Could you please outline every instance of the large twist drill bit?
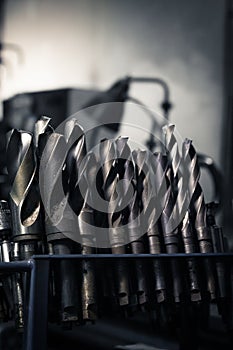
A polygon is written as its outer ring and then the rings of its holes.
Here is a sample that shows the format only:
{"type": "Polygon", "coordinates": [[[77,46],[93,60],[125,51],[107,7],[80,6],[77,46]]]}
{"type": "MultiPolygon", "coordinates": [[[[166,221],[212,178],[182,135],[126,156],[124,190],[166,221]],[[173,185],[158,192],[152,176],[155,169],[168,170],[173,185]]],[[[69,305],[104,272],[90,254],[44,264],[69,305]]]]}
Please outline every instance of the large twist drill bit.
{"type": "MultiPolygon", "coordinates": [[[[12,187],[9,196],[9,201],[12,218],[12,234],[14,242],[14,247],[18,248],[13,250],[12,259],[15,260],[21,260],[28,259],[38,251],[38,242],[40,241],[42,232],[40,217],[40,199],[36,177],[36,164],[34,156],[33,142],[32,135],[26,132],[22,131],[13,130],[10,135],[7,150],[7,166],[10,182],[12,187]],[[17,251],[17,256],[13,253],[17,251]]],[[[16,324],[19,329],[23,329],[23,295],[21,275],[18,273],[15,274],[14,293],[14,299],[16,311],[16,324]]]]}
{"type": "MultiPolygon", "coordinates": [[[[103,191],[105,199],[108,203],[108,213],[109,235],[110,246],[113,254],[125,254],[126,234],[122,224],[123,215],[121,210],[118,210],[119,202],[121,199],[117,191],[117,185],[119,180],[119,176],[117,170],[117,166],[116,157],[117,159],[116,143],[112,140],[103,140],[100,144],[100,151],[103,179],[103,191]]],[[[127,264],[123,261],[117,261],[115,265],[116,285],[116,289],[120,306],[129,305],[129,284],[127,264]]]]}
{"type": "MultiPolygon", "coordinates": [[[[165,134],[165,140],[167,152],[170,159],[174,182],[173,187],[173,191],[175,192],[174,205],[170,218],[170,226],[177,230],[178,226],[181,221],[180,230],[183,241],[185,253],[193,253],[197,252],[196,245],[195,237],[193,231],[190,220],[190,214],[188,209],[189,203],[191,196],[188,191],[188,171],[185,167],[185,163],[180,155],[177,141],[174,135],[174,131],[175,127],[174,125],[164,126],[163,130],[165,134]]],[[[191,298],[192,301],[199,301],[201,298],[198,278],[197,265],[194,259],[188,259],[188,266],[190,286],[191,298]]]]}
{"type": "MultiPolygon", "coordinates": [[[[45,226],[48,244],[52,244],[53,253],[58,255],[75,253],[73,241],[68,238],[74,234],[75,230],[75,217],[70,209],[69,211],[67,196],[64,193],[62,179],[62,172],[66,156],[66,141],[63,135],[57,133],[53,133],[48,137],[41,161],[40,172],[40,186],[45,209],[45,226]]],[[[78,319],[77,273],[74,262],[67,260],[62,260],[55,272],[55,282],[57,293],[60,297],[60,306],[61,320],[63,324],[69,326],[78,319]]]]}
{"type": "MultiPolygon", "coordinates": [[[[204,195],[201,187],[199,183],[200,174],[200,170],[198,164],[197,155],[191,140],[185,139],[183,146],[183,155],[185,166],[187,167],[189,176],[188,179],[189,192],[192,196],[191,197],[191,204],[190,204],[194,220],[194,224],[199,244],[199,248],[201,253],[209,253],[213,252],[213,247],[212,242],[211,235],[207,227],[206,218],[206,207],[204,199],[204,195]]],[[[210,294],[211,299],[214,299],[216,296],[215,284],[214,271],[213,267],[211,263],[208,259],[204,259],[207,283],[207,289],[210,294]]]]}
{"type": "Polygon", "coordinates": [[[9,202],[11,211],[12,219],[13,238],[15,242],[20,242],[20,247],[21,259],[29,259],[33,254],[37,252],[38,246],[38,242],[41,238],[42,232],[40,216],[41,211],[40,202],[40,198],[36,176],[37,166],[35,160],[32,135],[23,131],[13,130],[10,136],[7,149],[7,165],[10,182],[12,186],[9,197],[9,202]]]}

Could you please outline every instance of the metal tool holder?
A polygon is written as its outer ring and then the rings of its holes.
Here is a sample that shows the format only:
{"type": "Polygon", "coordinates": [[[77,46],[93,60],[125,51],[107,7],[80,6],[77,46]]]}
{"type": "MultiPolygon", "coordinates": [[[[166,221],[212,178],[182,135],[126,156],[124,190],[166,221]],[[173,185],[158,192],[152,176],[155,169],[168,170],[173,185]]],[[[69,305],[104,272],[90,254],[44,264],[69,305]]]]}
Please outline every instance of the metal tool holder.
{"type": "Polygon", "coordinates": [[[214,261],[222,261],[231,273],[230,272],[229,278],[233,278],[233,253],[213,253],[203,254],[199,253],[189,254],[180,253],[178,254],[160,254],[156,255],[150,254],[126,254],[122,255],[104,254],[81,255],[83,254],[73,255],[36,255],[27,261],[22,261],[5,263],[1,262],[0,265],[0,271],[8,273],[19,272],[25,272],[30,275],[30,289],[28,292],[27,309],[25,315],[25,329],[23,343],[23,350],[43,350],[47,349],[48,308],[49,274],[51,263],[56,261],[67,260],[74,260],[78,261],[87,260],[99,260],[111,261],[120,259],[125,261],[141,259],[146,260],[163,260],[168,261],[171,259],[177,259],[186,260],[190,258],[201,260],[208,258],[214,261]]]}

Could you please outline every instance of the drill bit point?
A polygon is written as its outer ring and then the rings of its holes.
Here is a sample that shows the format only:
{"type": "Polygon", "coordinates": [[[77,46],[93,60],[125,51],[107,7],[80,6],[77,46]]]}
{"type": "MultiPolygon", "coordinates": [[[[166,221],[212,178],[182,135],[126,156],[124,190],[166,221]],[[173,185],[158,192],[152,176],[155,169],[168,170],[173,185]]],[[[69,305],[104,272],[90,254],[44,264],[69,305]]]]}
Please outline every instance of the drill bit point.
{"type": "Polygon", "coordinates": [[[69,146],[73,146],[71,145],[78,140],[84,133],[84,131],[82,127],[75,118],[71,118],[65,123],[64,130],[64,135],[65,139],[69,146]]]}

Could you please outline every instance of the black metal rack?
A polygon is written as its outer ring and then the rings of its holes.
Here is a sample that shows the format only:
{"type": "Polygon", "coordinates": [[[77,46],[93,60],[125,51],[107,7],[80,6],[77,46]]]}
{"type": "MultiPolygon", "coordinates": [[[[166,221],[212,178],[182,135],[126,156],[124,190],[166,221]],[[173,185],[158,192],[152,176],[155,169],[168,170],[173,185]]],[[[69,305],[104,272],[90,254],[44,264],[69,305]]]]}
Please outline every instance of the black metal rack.
{"type": "Polygon", "coordinates": [[[120,255],[106,254],[80,255],[36,255],[27,261],[9,262],[9,263],[0,262],[0,271],[9,273],[18,272],[25,272],[30,275],[30,290],[28,291],[27,310],[25,322],[25,329],[23,343],[23,350],[43,350],[47,349],[47,337],[48,315],[47,309],[48,305],[49,279],[49,274],[51,263],[52,261],[71,260],[104,260],[108,261],[118,259],[130,260],[141,259],[149,260],[154,259],[161,259],[165,260],[176,259],[182,259],[182,260],[191,258],[200,259],[212,259],[215,261],[223,260],[229,267],[233,268],[233,253],[214,253],[204,254],[198,253],[190,254],[181,253],[177,254],[160,254],[156,255],[150,254],[128,254],[120,255]]]}

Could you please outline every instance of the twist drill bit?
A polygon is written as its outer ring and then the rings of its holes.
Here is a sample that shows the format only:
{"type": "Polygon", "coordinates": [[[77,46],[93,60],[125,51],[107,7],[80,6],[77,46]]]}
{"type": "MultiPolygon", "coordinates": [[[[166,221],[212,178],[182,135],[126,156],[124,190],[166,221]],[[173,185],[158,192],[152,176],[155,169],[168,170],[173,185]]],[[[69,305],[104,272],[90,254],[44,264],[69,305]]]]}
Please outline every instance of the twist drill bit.
{"type": "MultiPolygon", "coordinates": [[[[112,140],[103,140],[100,144],[100,151],[103,179],[103,189],[105,200],[109,202],[108,207],[109,238],[112,254],[125,254],[126,233],[122,225],[123,214],[121,210],[118,211],[119,201],[121,199],[117,192],[117,187],[119,179],[118,171],[121,172],[121,169],[117,170],[117,166],[120,167],[116,160],[117,158],[116,143],[112,140]]],[[[129,305],[129,288],[128,269],[126,263],[123,261],[117,261],[115,265],[116,283],[116,287],[118,299],[121,306],[129,305]]]]}
{"type": "MultiPolygon", "coordinates": [[[[185,166],[187,167],[189,174],[189,180],[188,184],[191,201],[190,205],[193,212],[194,222],[195,229],[197,234],[197,238],[199,243],[199,248],[201,253],[208,253],[213,252],[213,249],[211,235],[207,228],[206,217],[206,208],[204,200],[204,195],[201,187],[199,183],[200,173],[196,152],[192,144],[191,140],[185,139],[183,146],[183,155],[185,166]]],[[[205,259],[205,267],[207,283],[207,289],[212,299],[216,298],[214,271],[213,267],[208,259],[205,259]]]]}
{"type": "MultiPolygon", "coordinates": [[[[82,243],[81,252],[83,255],[96,253],[95,245],[96,245],[94,234],[90,231],[94,228],[94,211],[90,204],[92,191],[95,184],[95,175],[97,164],[95,156],[93,153],[86,155],[86,146],[84,133],[80,127],[81,135],[71,148],[67,155],[66,164],[66,172],[68,180],[68,197],[72,208],[77,216],[78,224],[78,232],[82,243]]],[[[81,293],[82,301],[82,313],[84,321],[94,321],[97,316],[96,285],[95,276],[95,267],[92,261],[84,260],[82,262],[82,289],[81,293]]]]}
{"type": "MultiPolygon", "coordinates": [[[[138,225],[133,232],[131,240],[132,241],[131,245],[133,253],[137,254],[141,254],[146,252],[145,248],[144,239],[144,235],[148,230],[148,226],[150,223],[146,214],[150,203],[150,186],[149,153],[145,151],[134,150],[133,153],[133,158],[135,165],[135,178],[136,186],[135,193],[130,210],[130,220],[136,220],[138,225]]],[[[142,261],[138,259],[135,263],[138,276],[138,286],[139,304],[147,303],[148,299],[148,290],[146,280],[146,272],[145,265],[142,261]]]]}
{"type": "MultiPolygon", "coordinates": [[[[100,264],[101,276],[101,284],[103,291],[103,309],[108,311],[110,308],[118,306],[118,298],[116,294],[117,292],[115,286],[115,279],[113,273],[113,264],[106,264],[108,265],[104,264],[100,264]]],[[[109,228],[108,217],[108,202],[106,201],[104,207],[99,209],[98,204],[95,210],[95,225],[101,228],[101,235],[96,237],[97,243],[98,249],[98,253],[107,254],[105,253],[111,254],[110,242],[108,228],[109,228]]],[[[95,153],[99,168],[96,177],[96,184],[97,196],[98,196],[105,201],[106,196],[105,189],[105,180],[104,169],[103,165],[107,156],[111,156],[111,153],[107,154],[105,146],[107,139],[103,139],[99,144],[97,150],[95,153]]],[[[114,149],[113,152],[114,155],[114,149]]]]}
{"type": "Polygon", "coordinates": [[[163,127],[163,132],[165,136],[165,144],[167,153],[171,163],[171,168],[173,172],[173,181],[177,183],[178,178],[178,174],[180,166],[180,162],[181,162],[178,145],[177,141],[174,135],[175,126],[171,124],[163,127]]]}
{"type": "MultiPolygon", "coordinates": [[[[155,177],[159,177],[161,179],[155,193],[154,193],[148,206],[148,211],[145,216],[148,217],[148,226],[147,235],[149,243],[149,252],[152,254],[162,254],[162,243],[161,230],[159,226],[158,217],[159,217],[164,204],[165,192],[165,174],[158,161],[158,157],[162,157],[162,154],[154,154],[151,158],[151,167],[153,180],[154,182],[155,177]]],[[[166,289],[165,272],[164,265],[162,261],[155,259],[152,263],[153,273],[155,284],[155,294],[157,302],[160,303],[164,302],[166,299],[166,289]]]]}
{"type": "MultiPolygon", "coordinates": [[[[173,194],[175,191],[174,206],[169,220],[170,222],[170,226],[174,228],[174,230],[178,231],[178,226],[181,221],[180,230],[184,245],[185,253],[193,253],[197,252],[196,248],[196,244],[194,235],[190,221],[190,215],[188,209],[188,205],[190,200],[190,196],[188,192],[188,172],[184,165],[183,159],[180,155],[177,141],[174,135],[174,131],[175,127],[174,125],[164,126],[163,130],[165,135],[166,150],[167,148],[168,156],[171,161],[171,167],[173,175],[174,184],[173,185],[173,194]]],[[[187,259],[190,285],[191,299],[193,301],[199,301],[201,297],[198,278],[197,267],[196,261],[193,259],[187,259]]]]}
{"type": "MultiPolygon", "coordinates": [[[[19,254],[15,257],[13,253],[13,259],[25,260],[30,259],[32,255],[39,251],[39,243],[41,239],[42,230],[41,225],[41,216],[40,197],[38,189],[38,185],[36,177],[37,167],[34,154],[32,134],[23,131],[13,130],[10,135],[7,147],[7,166],[11,188],[9,196],[9,201],[12,218],[12,235],[14,244],[19,250],[19,254]]],[[[15,274],[14,299],[16,310],[16,322],[18,330],[23,328],[23,295],[22,276],[19,272],[15,274]]]]}
{"type": "MultiPolygon", "coordinates": [[[[74,242],[67,237],[72,236],[75,231],[75,217],[70,209],[69,211],[67,196],[64,194],[62,180],[62,172],[66,156],[66,142],[63,135],[57,133],[53,133],[48,137],[41,161],[40,176],[41,192],[43,197],[45,209],[45,226],[48,244],[52,246],[53,253],[59,255],[66,254],[70,254],[75,251],[74,242]]],[[[60,302],[61,322],[66,326],[70,326],[72,322],[76,322],[78,318],[77,274],[75,266],[72,261],[62,260],[57,268],[54,272],[56,289],[59,296],[60,302]]]]}
{"type": "Polygon", "coordinates": [[[10,136],[7,149],[7,166],[10,182],[12,187],[9,196],[9,201],[12,218],[13,240],[16,242],[20,242],[20,258],[25,260],[29,258],[38,251],[38,241],[40,241],[42,232],[40,216],[41,212],[40,203],[40,197],[38,188],[38,184],[36,180],[36,172],[37,168],[34,153],[32,135],[23,131],[13,130],[10,136]]]}
{"type": "MultiPolygon", "coordinates": [[[[160,218],[162,227],[164,242],[166,249],[166,253],[171,254],[178,253],[178,230],[173,227],[171,220],[171,216],[173,213],[174,202],[174,198],[172,188],[172,173],[171,169],[168,165],[168,161],[167,157],[160,154],[156,155],[157,160],[160,164],[160,169],[162,169],[160,176],[156,176],[156,184],[158,189],[160,187],[165,175],[167,190],[166,190],[164,206],[160,218]]],[[[176,259],[171,259],[171,268],[173,283],[173,294],[175,302],[180,302],[181,298],[182,290],[183,290],[182,285],[180,271],[180,267],[176,259]]]]}
{"type": "MultiPolygon", "coordinates": [[[[86,158],[86,163],[84,166],[84,173],[80,175],[83,180],[82,184],[80,184],[86,191],[86,195],[85,199],[84,204],[78,217],[78,223],[80,234],[82,238],[82,247],[81,252],[83,255],[96,253],[96,239],[94,231],[94,210],[90,203],[95,203],[92,198],[93,190],[95,183],[95,177],[97,165],[97,161],[95,155],[91,152],[86,158]],[[85,227],[85,223],[87,223],[89,228],[85,227]]],[[[92,321],[96,320],[97,316],[97,301],[96,280],[95,265],[93,261],[84,260],[82,264],[82,275],[83,279],[82,284],[82,297],[83,319],[86,321],[92,321]]]]}
{"type": "MultiPolygon", "coordinates": [[[[51,123],[51,118],[45,117],[47,116],[41,116],[35,124],[33,137],[34,139],[34,144],[35,154],[37,161],[38,166],[37,167],[37,173],[36,175],[39,182],[39,174],[42,155],[47,143],[48,139],[50,136],[54,131],[50,123],[51,123]]],[[[44,227],[44,209],[42,200],[40,202],[43,222],[43,229],[44,227]]],[[[46,244],[45,233],[45,229],[44,228],[43,245],[47,249],[46,244]]]]}
{"type": "MultiPolygon", "coordinates": [[[[137,203],[136,175],[130,148],[128,145],[128,138],[119,137],[116,141],[117,167],[117,171],[119,178],[118,186],[120,186],[120,205],[122,209],[120,214],[121,216],[121,225],[126,225],[127,227],[131,250],[133,254],[145,253],[144,244],[141,238],[141,233],[138,219],[139,211],[137,203]]],[[[145,277],[145,268],[143,262],[139,260],[134,261],[135,279],[135,289],[132,282],[132,290],[136,289],[137,300],[135,300],[140,306],[147,302],[147,289],[145,277]]],[[[134,304],[135,295],[134,297],[135,291],[131,296],[130,305],[134,304]]],[[[124,247],[125,252],[126,254],[126,247],[124,247]]]]}

